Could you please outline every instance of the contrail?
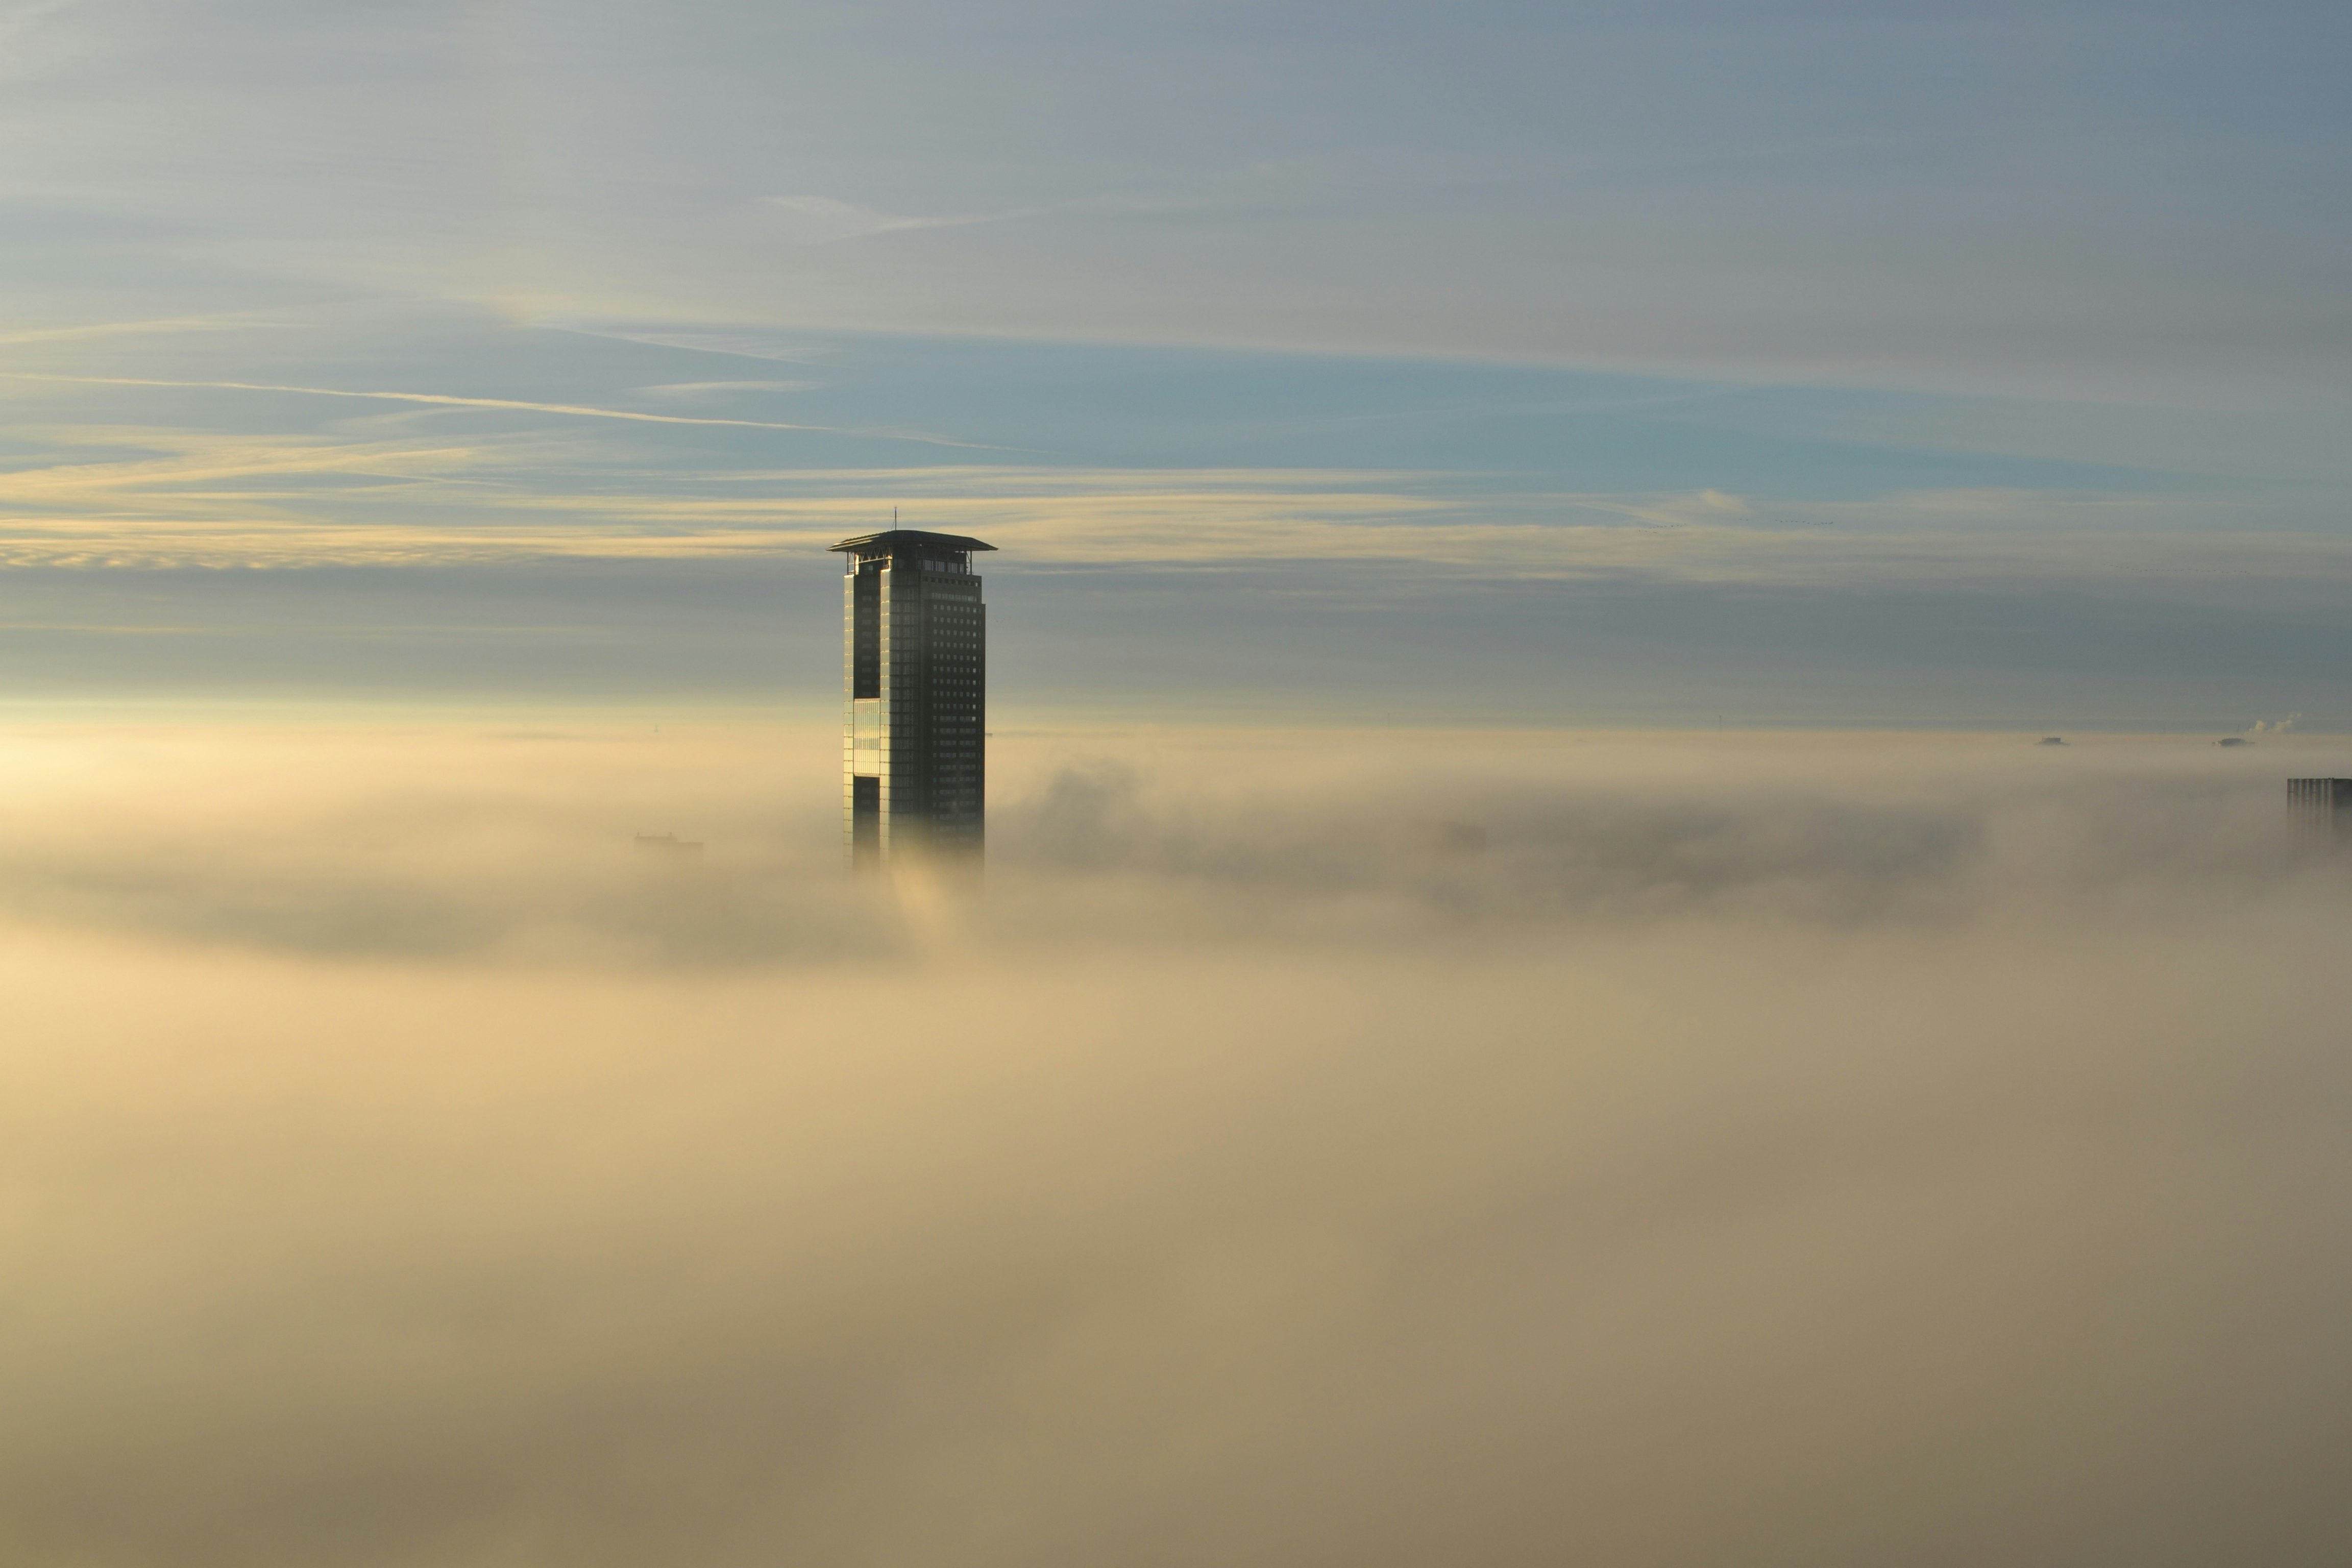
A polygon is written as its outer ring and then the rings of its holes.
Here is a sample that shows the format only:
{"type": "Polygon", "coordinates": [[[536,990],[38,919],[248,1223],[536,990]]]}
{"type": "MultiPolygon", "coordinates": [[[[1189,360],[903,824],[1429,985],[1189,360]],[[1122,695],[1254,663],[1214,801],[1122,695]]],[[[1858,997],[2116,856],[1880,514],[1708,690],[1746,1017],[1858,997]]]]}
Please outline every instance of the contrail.
{"type": "Polygon", "coordinates": [[[693,426],[719,426],[798,432],[863,436],[971,449],[1000,449],[982,444],[895,431],[861,431],[812,425],[625,411],[585,405],[403,392],[344,390],[268,384],[84,376],[27,372],[0,372],[5,378],[93,384],[171,388],[237,390],[540,412],[620,420],[693,426]]]}

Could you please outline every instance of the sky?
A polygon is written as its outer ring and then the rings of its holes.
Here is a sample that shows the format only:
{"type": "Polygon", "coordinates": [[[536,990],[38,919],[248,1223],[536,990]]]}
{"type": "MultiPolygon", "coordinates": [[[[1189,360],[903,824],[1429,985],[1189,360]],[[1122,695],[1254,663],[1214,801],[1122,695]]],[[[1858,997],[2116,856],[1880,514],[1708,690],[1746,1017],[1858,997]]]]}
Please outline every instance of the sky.
{"type": "Polygon", "coordinates": [[[2347,138],[2341,8],[2294,5],[1356,5],[427,3],[399,6],[42,0],[0,9],[0,661],[16,702],[204,700],[824,709],[835,692],[831,541],[887,519],[989,537],[998,713],[1250,722],[1923,725],[2228,731],[2298,713],[2306,728],[2352,722],[2345,680],[2347,138]]]}

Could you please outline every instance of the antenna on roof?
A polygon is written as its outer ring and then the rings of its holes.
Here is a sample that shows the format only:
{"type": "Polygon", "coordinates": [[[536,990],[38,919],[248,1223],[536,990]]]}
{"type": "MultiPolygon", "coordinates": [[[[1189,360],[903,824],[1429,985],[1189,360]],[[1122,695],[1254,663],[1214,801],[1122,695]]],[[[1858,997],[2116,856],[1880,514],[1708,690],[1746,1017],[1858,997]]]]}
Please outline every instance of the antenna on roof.
{"type": "Polygon", "coordinates": [[[893,511],[893,528],[896,529],[898,525],[898,508],[894,505],[893,511]]]}

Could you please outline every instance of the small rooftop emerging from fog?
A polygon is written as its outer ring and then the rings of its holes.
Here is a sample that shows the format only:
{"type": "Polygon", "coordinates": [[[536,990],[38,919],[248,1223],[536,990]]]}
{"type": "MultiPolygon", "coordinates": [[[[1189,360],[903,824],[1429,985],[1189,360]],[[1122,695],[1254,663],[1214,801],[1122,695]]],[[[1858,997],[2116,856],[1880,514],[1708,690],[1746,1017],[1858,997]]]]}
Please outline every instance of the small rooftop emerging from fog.
{"type": "Polygon", "coordinates": [[[943,552],[994,552],[995,547],[975,538],[918,530],[895,529],[845,540],[828,548],[831,552],[852,552],[860,560],[891,555],[943,552]]]}

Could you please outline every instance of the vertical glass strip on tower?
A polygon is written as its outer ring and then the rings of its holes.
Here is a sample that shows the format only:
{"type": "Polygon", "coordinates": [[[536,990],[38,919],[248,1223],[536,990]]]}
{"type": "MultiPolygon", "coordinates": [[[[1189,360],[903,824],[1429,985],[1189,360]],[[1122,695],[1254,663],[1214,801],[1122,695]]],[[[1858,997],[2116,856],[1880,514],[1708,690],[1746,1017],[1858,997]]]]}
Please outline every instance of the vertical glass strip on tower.
{"type": "Polygon", "coordinates": [[[912,852],[977,859],[984,847],[986,628],[981,578],[971,570],[971,554],[995,548],[974,538],[896,529],[841,542],[830,549],[847,555],[845,591],[845,843],[852,866],[867,869],[912,852]]]}

